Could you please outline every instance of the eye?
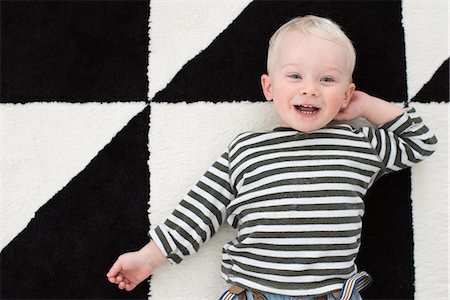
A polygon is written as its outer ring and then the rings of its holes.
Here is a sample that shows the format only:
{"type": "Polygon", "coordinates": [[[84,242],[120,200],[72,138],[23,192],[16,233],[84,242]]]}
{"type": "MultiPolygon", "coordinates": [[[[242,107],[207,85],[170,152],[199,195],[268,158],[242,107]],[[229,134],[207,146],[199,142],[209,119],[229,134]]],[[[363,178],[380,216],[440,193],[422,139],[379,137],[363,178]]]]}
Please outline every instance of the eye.
{"type": "Polygon", "coordinates": [[[288,77],[294,79],[302,79],[301,75],[299,74],[289,74],[288,77]]]}
{"type": "Polygon", "coordinates": [[[331,76],[325,76],[321,78],[322,83],[323,82],[330,83],[335,82],[335,79],[331,76]]]}

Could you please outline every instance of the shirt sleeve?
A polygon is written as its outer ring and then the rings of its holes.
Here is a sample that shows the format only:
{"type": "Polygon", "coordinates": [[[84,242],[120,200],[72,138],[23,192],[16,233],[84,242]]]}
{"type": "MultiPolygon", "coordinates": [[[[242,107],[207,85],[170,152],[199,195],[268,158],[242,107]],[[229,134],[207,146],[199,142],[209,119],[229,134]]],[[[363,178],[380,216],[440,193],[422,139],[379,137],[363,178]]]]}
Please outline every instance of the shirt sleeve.
{"type": "Polygon", "coordinates": [[[435,136],[423,122],[421,118],[417,114],[413,107],[403,114],[391,121],[377,128],[364,128],[363,130],[373,148],[379,157],[381,165],[383,169],[380,175],[407,168],[421,161],[434,152],[436,148],[437,140],[435,136]]]}
{"type": "Polygon", "coordinates": [[[228,156],[227,150],[206,172],[197,183],[181,201],[177,206],[173,212],[164,223],[151,230],[149,234],[152,239],[166,256],[171,263],[179,263],[187,255],[197,252],[201,245],[214,235],[226,218],[226,208],[230,202],[234,197],[230,182],[228,156]]]}

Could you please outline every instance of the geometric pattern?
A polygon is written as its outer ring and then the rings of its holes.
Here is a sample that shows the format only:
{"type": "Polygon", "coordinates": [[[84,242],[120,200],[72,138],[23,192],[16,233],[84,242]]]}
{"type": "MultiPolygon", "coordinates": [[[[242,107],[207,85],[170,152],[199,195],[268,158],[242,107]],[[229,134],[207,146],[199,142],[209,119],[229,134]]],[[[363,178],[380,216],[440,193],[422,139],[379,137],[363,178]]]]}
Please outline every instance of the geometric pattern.
{"type": "Polygon", "coordinates": [[[273,126],[269,103],[264,102],[259,82],[260,75],[265,72],[267,41],[277,27],[292,17],[311,13],[329,17],[341,24],[353,41],[358,54],[354,79],[359,89],[398,103],[411,103],[429,123],[439,140],[439,148],[435,155],[418,167],[385,176],[374,185],[365,199],[366,211],[358,267],[374,276],[374,283],[363,295],[364,299],[444,299],[449,289],[446,285],[448,249],[448,220],[438,212],[445,211],[448,192],[447,146],[449,89],[448,28],[448,4],[400,1],[287,1],[177,2],[153,0],[149,1],[1,1],[1,171],[2,175],[1,204],[1,299],[72,299],[215,299],[224,285],[218,273],[220,254],[213,248],[233,232],[227,228],[199,254],[174,267],[166,265],[158,273],[131,292],[123,292],[107,282],[105,274],[119,253],[138,249],[148,241],[148,229],[159,222],[178,200],[172,196],[193,184],[235,134],[241,131],[273,126]],[[432,273],[425,265],[438,255],[442,263],[433,265],[432,273]],[[443,229],[426,229],[430,219],[443,229]],[[433,236],[434,249],[427,249],[433,236]],[[433,208],[425,204],[433,200],[433,208]]]}

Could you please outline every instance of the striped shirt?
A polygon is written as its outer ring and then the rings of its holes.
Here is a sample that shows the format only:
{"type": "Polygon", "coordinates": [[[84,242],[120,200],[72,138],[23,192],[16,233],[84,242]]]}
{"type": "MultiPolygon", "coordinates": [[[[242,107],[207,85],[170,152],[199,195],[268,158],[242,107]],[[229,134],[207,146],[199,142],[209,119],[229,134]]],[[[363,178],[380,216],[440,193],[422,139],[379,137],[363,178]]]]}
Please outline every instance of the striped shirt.
{"type": "Polygon", "coordinates": [[[229,282],[260,291],[293,296],[311,296],[323,294],[342,288],[344,280],[357,272],[355,261],[360,245],[364,205],[363,198],[369,188],[381,175],[409,167],[433,153],[437,140],[412,109],[378,128],[365,127],[357,129],[345,124],[334,125],[306,134],[289,128],[277,128],[270,132],[250,132],[241,134],[232,141],[225,152],[208,170],[200,180],[182,200],[173,212],[163,224],[150,231],[151,237],[171,262],[179,263],[185,256],[193,253],[214,234],[225,220],[238,230],[237,238],[224,245],[222,252],[222,276],[229,282]]]}

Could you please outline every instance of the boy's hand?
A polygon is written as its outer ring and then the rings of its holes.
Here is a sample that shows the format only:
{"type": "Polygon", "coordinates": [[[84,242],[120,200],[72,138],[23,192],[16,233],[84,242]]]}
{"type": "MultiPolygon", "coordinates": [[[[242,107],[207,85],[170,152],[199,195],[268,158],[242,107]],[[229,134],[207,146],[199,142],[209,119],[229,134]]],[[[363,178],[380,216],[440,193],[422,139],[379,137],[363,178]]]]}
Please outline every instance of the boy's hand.
{"type": "Polygon", "coordinates": [[[106,275],[108,279],[111,283],[117,284],[119,289],[124,289],[128,291],[132,290],[140,283],[151,275],[157,267],[164,263],[166,259],[164,255],[152,241],[138,251],[126,253],[120,256],[106,275]]]}
{"type": "Polygon", "coordinates": [[[397,105],[360,91],[355,91],[348,105],[344,108],[342,108],[335,118],[335,120],[342,121],[349,121],[360,117],[364,118],[373,124],[379,126],[384,124],[394,119],[398,116],[404,113],[404,109],[397,105]]]}
{"type": "Polygon", "coordinates": [[[360,117],[365,117],[368,108],[373,97],[363,92],[359,91],[355,91],[352,96],[351,100],[345,108],[342,108],[335,118],[335,120],[340,121],[350,121],[356,119],[360,117]]]}

